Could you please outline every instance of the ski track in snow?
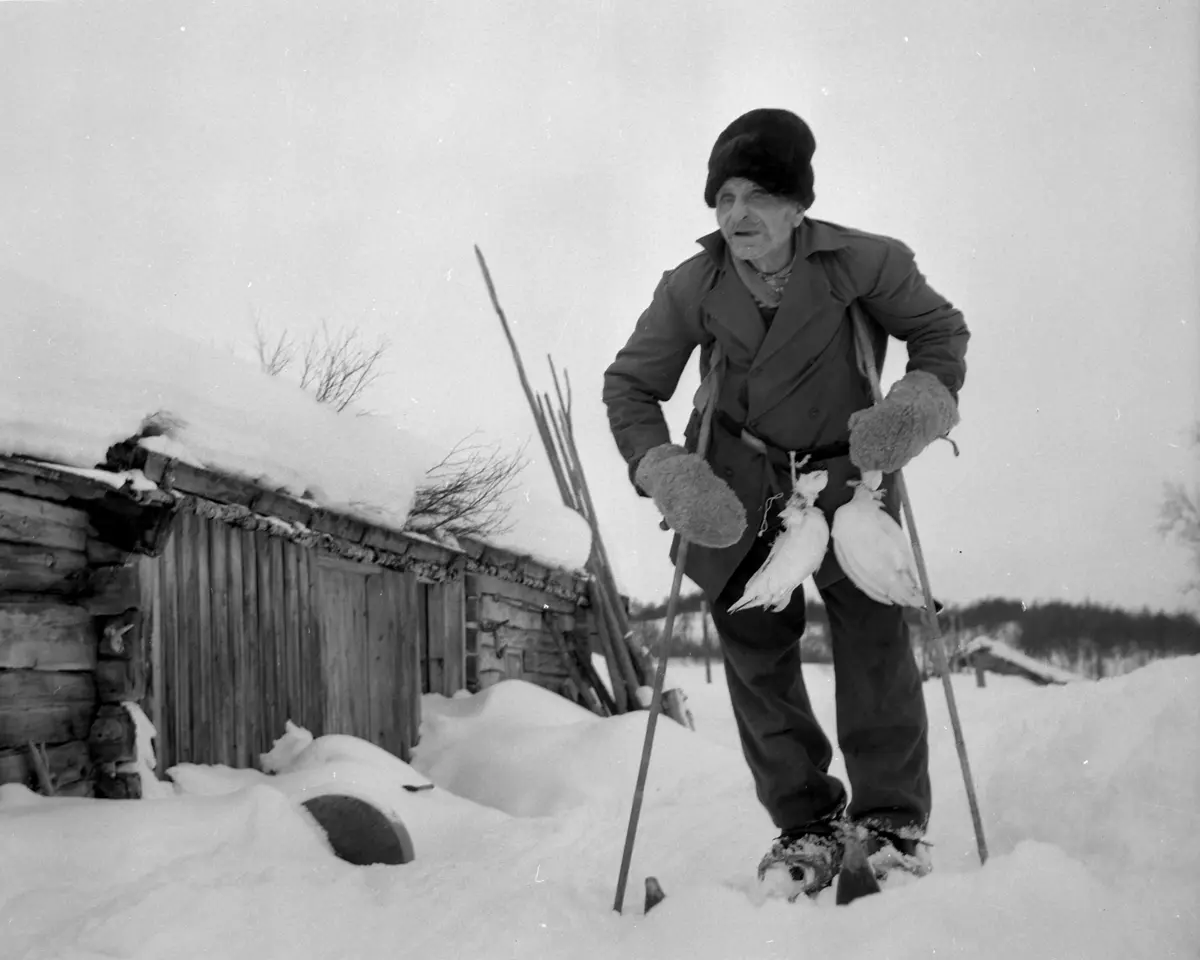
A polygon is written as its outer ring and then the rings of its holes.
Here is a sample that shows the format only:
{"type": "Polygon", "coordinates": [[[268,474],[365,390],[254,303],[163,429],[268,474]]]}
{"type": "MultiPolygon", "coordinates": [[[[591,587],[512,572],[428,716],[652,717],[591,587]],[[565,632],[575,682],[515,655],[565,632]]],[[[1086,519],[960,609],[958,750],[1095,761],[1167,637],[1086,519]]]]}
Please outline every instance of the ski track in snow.
{"type": "MultiPolygon", "coordinates": [[[[1061,688],[1035,688],[1012,678],[991,677],[982,691],[968,675],[954,679],[993,858],[981,871],[940,683],[927,684],[936,804],[931,831],[935,873],[849,907],[764,900],[752,877],[774,831],[757,801],[740,752],[720,667],[708,686],[702,665],[672,665],[667,686],[683,686],[698,726],[695,734],[665,720],[659,726],[623,916],[611,908],[644,727],[644,714],[601,720],[534,686],[510,681],[472,698],[426,697],[423,741],[411,767],[331,737],[288,761],[278,777],[211,767],[181,768],[178,779],[192,792],[168,799],[132,802],[41,800],[21,788],[0,788],[0,958],[372,958],[646,957],[695,959],[788,957],[1165,958],[1198,956],[1200,889],[1193,870],[1200,857],[1197,657],[1155,664],[1122,678],[1061,688]],[[369,796],[403,817],[416,841],[417,861],[402,867],[353,868],[332,858],[293,801],[322,785],[369,796]],[[657,876],[668,899],[643,917],[643,880],[657,876]],[[410,794],[399,787],[430,778],[439,788],[410,794]]],[[[813,699],[826,730],[833,730],[833,680],[827,667],[805,667],[813,699]]]]}

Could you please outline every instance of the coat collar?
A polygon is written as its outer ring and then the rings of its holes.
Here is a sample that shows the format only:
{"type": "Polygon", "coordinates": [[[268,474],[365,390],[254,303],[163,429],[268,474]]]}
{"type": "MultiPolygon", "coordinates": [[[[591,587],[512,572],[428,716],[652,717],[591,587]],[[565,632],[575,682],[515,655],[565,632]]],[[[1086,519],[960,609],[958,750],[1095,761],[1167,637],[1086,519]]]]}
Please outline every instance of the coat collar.
{"type": "MultiPolygon", "coordinates": [[[[743,357],[751,374],[758,374],[786,346],[790,353],[817,353],[828,340],[841,317],[840,312],[831,312],[824,308],[832,294],[822,266],[808,261],[814,253],[842,249],[848,245],[847,238],[836,226],[806,219],[797,229],[797,257],[776,316],[768,330],[751,295],[727,259],[731,255],[719,231],[698,240],[713,260],[717,276],[702,303],[728,339],[727,346],[743,357]]],[[[748,386],[747,411],[751,422],[774,404],[771,377],[751,376],[748,386]]]]}

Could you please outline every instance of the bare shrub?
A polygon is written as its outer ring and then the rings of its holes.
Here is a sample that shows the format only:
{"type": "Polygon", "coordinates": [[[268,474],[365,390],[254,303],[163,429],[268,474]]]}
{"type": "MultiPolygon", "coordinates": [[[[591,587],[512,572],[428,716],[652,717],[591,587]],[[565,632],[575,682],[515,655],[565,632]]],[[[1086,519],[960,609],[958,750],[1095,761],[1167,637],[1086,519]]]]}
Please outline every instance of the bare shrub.
{"type": "Polygon", "coordinates": [[[427,533],[443,531],[459,536],[482,539],[507,532],[509,509],[503,498],[526,465],[523,446],[516,454],[506,455],[496,445],[469,444],[470,436],[455,445],[448,455],[426,473],[427,482],[419,486],[408,523],[411,529],[427,533]]]}
{"type": "Polygon", "coordinates": [[[319,330],[313,332],[298,345],[286,330],[273,339],[266,332],[259,317],[255,315],[255,346],[262,371],[274,376],[282,374],[298,362],[300,386],[312,393],[319,402],[328,404],[340,412],[358,401],[364,391],[381,376],[379,366],[390,345],[388,340],[382,337],[373,343],[366,340],[359,329],[345,328],[331,329],[327,321],[323,321],[319,330]]]}

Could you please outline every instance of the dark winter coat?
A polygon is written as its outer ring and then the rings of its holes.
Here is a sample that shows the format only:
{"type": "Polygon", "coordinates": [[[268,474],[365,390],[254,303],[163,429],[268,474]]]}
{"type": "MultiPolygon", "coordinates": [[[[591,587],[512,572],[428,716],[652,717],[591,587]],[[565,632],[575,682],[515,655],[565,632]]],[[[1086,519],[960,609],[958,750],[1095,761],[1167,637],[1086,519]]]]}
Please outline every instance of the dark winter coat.
{"type": "MultiPolygon", "coordinates": [[[[708,458],[717,474],[732,486],[747,509],[748,527],[738,544],[720,550],[691,545],[685,573],[710,596],[718,594],[759,533],[766,498],[791,486],[785,474],[728,428],[739,425],[776,448],[801,451],[849,439],[848,416],[871,404],[870,384],[857,368],[849,305],[857,297],[870,320],[878,365],[882,367],[888,336],[907,342],[909,370],[924,370],[937,376],[956,398],[965,378],[965,353],[969,334],[961,313],[928,285],[916,265],[912,251],[898,240],[806,218],[796,230],[796,260],[776,315],[768,325],[732,266],[724,239],[718,231],[698,240],[704,250],[664,275],[632,335],[605,373],[603,399],[617,446],[633,473],[644,452],[671,439],[660,405],[671,397],[694,350],[700,348],[701,377],[708,376],[717,343],[719,391],[708,458]]],[[[859,474],[845,455],[812,466],[829,470],[829,482],[817,502],[828,517],[853,494],[845,483],[859,474]]],[[[843,576],[830,549],[814,580],[821,587],[843,576]]],[[[695,450],[700,414],[695,410],[685,433],[685,446],[695,450]]],[[[899,515],[890,477],[884,477],[889,513],[899,515]]]]}

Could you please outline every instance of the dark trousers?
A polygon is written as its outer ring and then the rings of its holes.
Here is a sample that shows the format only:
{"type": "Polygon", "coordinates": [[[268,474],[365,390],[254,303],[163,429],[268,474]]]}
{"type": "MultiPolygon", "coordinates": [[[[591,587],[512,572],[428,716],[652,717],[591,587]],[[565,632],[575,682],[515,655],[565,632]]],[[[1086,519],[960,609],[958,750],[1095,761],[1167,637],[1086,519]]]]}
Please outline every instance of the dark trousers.
{"type": "MultiPolygon", "coordinates": [[[[838,743],[844,755],[851,792],[848,815],[892,827],[925,828],[931,807],[927,738],[928,726],[920,676],[900,608],[872,601],[845,577],[819,590],[829,617],[835,678],[838,743]]],[[[799,639],[805,628],[805,592],[797,587],[788,607],[778,613],[758,608],[730,614],[727,608],[741,597],[746,582],[768,556],[770,540],[760,537],[717,599],[709,598],[711,612],[721,643],[732,704],[745,756],[756,784],[758,797],[781,832],[796,829],[835,813],[846,800],[845,785],[828,773],[832,752],[830,742],[816,721],[802,675],[799,639]]]]}

